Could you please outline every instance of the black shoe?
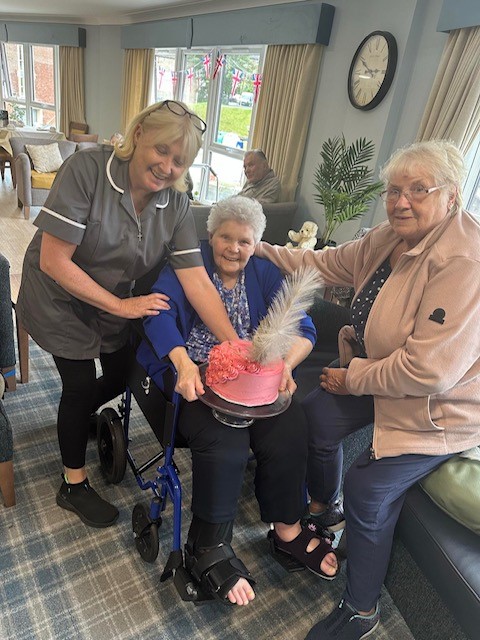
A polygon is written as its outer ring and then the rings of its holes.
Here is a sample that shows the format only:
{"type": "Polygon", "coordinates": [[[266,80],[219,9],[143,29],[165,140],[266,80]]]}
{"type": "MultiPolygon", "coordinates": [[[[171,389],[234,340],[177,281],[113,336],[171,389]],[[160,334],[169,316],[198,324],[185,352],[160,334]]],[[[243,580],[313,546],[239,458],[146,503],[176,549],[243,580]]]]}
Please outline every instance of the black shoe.
{"type": "Polygon", "coordinates": [[[86,525],[97,528],[104,528],[113,525],[116,521],[119,515],[118,509],[113,505],[102,499],[90,485],[88,479],[81,483],[75,484],[69,484],[64,480],[56,496],[56,503],[62,508],[74,512],[86,525]]]}
{"type": "Polygon", "coordinates": [[[308,513],[307,517],[307,521],[312,522],[320,529],[325,529],[330,532],[336,532],[345,528],[345,519],[342,502],[339,501],[329,504],[325,510],[319,514],[314,514],[308,513]]]}
{"type": "Polygon", "coordinates": [[[326,618],[315,625],[306,636],[305,640],[362,640],[370,636],[377,628],[379,624],[379,607],[378,602],[373,614],[369,616],[361,616],[352,606],[342,599],[337,608],[326,618]]]}

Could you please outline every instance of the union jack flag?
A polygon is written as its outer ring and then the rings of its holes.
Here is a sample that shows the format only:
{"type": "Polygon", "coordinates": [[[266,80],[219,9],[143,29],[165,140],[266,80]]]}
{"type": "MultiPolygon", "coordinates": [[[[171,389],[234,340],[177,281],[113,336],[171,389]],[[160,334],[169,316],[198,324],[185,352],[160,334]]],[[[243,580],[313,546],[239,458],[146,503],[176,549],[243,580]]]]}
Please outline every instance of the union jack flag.
{"type": "Polygon", "coordinates": [[[254,97],[254,102],[256,103],[258,99],[259,94],[262,82],[262,74],[254,73],[256,74],[253,74],[254,97]]]}
{"type": "Polygon", "coordinates": [[[225,54],[218,53],[217,58],[216,58],[214,71],[212,77],[215,78],[218,73],[219,69],[225,64],[226,58],[225,54]]]}
{"type": "Polygon", "coordinates": [[[157,89],[160,90],[162,82],[162,80],[166,70],[162,67],[158,67],[157,70],[157,89]]]}
{"type": "Polygon", "coordinates": [[[175,94],[175,90],[178,80],[178,73],[174,71],[171,72],[171,77],[173,89],[173,93],[175,94]]]}
{"type": "Polygon", "coordinates": [[[238,69],[233,69],[232,81],[231,96],[234,96],[237,90],[238,86],[238,85],[242,79],[243,75],[242,71],[238,69]]]}
{"type": "Polygon", "coordinates": [[[203,58],[203,64],[205,71],[205,76],[208,80],[210,76],[210,69],[211,59],[209,53],[207,53],[203,58]]]}
{"type": "Polygon", "coordinates": [[[192,88],[192,80],[195,76],[194,68],[192,66],[191,68],[187,70],[187,76],[186,76],[189,82],[190,91],[192,88]]]}

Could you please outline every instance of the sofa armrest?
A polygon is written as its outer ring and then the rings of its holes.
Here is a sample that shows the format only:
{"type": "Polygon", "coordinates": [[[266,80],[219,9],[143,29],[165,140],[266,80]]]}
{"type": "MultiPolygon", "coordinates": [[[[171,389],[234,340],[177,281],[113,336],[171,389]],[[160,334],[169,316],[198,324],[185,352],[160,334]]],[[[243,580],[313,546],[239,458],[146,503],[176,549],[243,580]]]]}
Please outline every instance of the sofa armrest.
{"type": "Polygon", "coordinates": [[[32,206],[31,165],[30,159],[27,153],[21,152],[15,158],[15,170],[17,185],[17,192],[18,200],[25,206],[32,206]]]}

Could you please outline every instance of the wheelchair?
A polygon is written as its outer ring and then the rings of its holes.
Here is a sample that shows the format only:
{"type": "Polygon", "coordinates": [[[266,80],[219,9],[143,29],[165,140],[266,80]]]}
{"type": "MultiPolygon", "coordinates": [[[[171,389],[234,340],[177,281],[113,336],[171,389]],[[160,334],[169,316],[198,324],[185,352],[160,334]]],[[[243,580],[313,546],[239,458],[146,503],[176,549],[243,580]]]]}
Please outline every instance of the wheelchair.
{"type": "Polygon", "coordinates": [[[163,380],[164,388],[160,390],[136,359],[135,351],[144,335],[142,325],[133,325],[126,389],[116,410],[110,407],[104,408],[97,417],[97,443],[100,465],[107,482],[117,484],[123,480],[128,463],[140,488],[153,494],[149,506],[137,502],[132,513],[132,526],[136,548],[143,560],[149,563],[155,562],[159,552],[159,530],[162,524],[162,515],[171,500],[173,507],[173,535],[172,548],[160,579],[162,583],[171,577],[182,600],[200,604],[213,599],[212,595],[206,594],[185,567],[184,556],[181,544],[181,521],[182,491],[174,456],[175,440],[181,397],[175,392],[176,372],[170,361],[163,380]],[[129,449],[130,438],[129,431],[133,397],[160,444],[159,452],[139,465],[129,449]],[[154,479],[145,479],[144,474],[156,466],[156,471],[154,479]]]}
{"type": "MultiPolygon", "coordinates": [[[[151,378],[136,358],[136,351],[142,339],[155,351],[145,334],[142,325],[133,321],[126,386],[117,411],[110,407],[104,408],[97,418],[97,443],[101,469],[108,483],[118,484],[123,480],[128,463],[140,488],[153,494],[149,506],[139,502],[135,505],[132,515],[132,526],[136,548],[143,560],[150,563],[156,562],[159,551],[159,530],[162,524],[162,516],[170,500],[173,506],[173,535],[172,548],[160,579],[162,583],[171,577],[182,600],[200,604],[216,599],[211,592],[212,585],[217,591],[218,584],[209,584],[210,589],[202,589],[201,580],[193,577],[191,558],[187,552],[188,543],[183,552],[181,541],[181,523],[182,491],[177,467],[173,458],[181,397],[175,390],[176,380],[176,370],[168,359],[162,360],[168,367],[162,378],[162,390],[151,378]],[[129,429],[133,397],[160,444],[160,452],[138,465],[128,446],[130,442],[129,429]],[[157,469],[154,479],[144,479],[145,472],[153,467],[157,469]]],[[[265,410],[270,414],[270,409],[259,408],[245,408],[248,415],[238,415],[238,407],[229,414],[220,414],[212,408],[219,407],[218,400],[211,405],[214,416],[224,424],[237,427],[251,425],[251,413],[262,415],[265,410]]],[[[306,566],[289,555],[275,550],[273,542],[270,537],[270,552],[287,572],[303,571],[306,566]]],[[[286,399],[278,403],[287,406],[291,399],[290,394],[285,394],[286,399]]],[[[220,408],[225,411],[224,402],[220,402],[220,408]]]]}

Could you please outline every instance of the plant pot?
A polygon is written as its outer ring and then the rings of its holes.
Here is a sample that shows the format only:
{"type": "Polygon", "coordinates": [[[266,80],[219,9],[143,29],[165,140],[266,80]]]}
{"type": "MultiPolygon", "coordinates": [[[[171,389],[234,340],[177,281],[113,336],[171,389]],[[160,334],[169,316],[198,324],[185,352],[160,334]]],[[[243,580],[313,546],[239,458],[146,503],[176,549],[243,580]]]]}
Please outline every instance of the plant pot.
{"type": "Polygon", "coordinates": [[[326,247],[336,247],[337,245],[337,243],[333,240],[329,240],[325,243],[322,239],[319,239],[317,248],[320,249],[322,249],[326,247]]]}

